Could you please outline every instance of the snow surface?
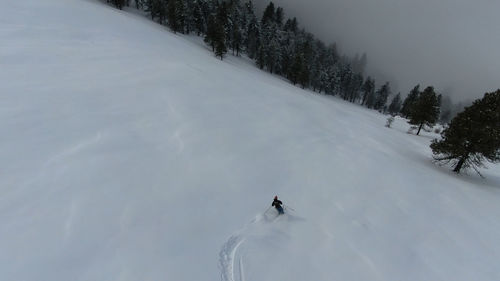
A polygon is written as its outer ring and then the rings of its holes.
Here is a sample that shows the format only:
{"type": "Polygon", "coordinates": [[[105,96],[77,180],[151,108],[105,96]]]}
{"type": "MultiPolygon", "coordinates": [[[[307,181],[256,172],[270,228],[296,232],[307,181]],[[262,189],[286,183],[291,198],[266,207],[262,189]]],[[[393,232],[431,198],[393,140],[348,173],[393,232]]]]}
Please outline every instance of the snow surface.
{"type": "Polygon", "coordinates": [[[249,60],[229,56],[221,62],[197,38],[177,35],[141,16],[86,0],[0,0],[0,178],[0,280],[242,280],[500,280],[500,219],[500,167],[494,166],[484,172],[485,180],[471,173],[459,176],[432,163],[429,142],[435,135],[427,132],[420,136],[407,134],[408,124],[398,118],[391,129],[384,127],[386,116],[339,100],[304,91],[273,75],[260,71],[249,60]],[[285,215],[277,217],[275,209],[267,209],[276,193],[289,207],[285,215]]]}

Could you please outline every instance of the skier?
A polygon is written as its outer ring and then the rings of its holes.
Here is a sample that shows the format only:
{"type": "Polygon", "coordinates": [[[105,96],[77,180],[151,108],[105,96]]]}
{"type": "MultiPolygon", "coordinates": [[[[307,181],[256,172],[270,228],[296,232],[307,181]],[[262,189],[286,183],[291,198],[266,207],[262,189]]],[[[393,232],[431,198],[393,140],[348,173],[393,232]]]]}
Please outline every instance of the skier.
{"type": "Polygon", "coordinates": [[[283,204],[282,201],[278,200],[278,196],[275,196],[273,202],[272,201],[272,206],[274,206],[277,210],[279,214],[284,214],[284,211],[282,206],[281,205],[283,204]]]}

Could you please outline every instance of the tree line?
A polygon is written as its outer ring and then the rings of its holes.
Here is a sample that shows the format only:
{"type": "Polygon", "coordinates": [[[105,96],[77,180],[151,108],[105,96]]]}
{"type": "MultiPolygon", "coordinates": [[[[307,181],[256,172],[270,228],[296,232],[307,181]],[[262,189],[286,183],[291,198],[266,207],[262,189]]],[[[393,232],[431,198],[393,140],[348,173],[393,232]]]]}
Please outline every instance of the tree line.
{"type": "MultiPolygon", "coordinates": [[[[411,92],[412,98],[402,104],[401,94],[393,95],[389,82],[385,82],[377,88],[375,79],[369,76],[365,77],[364,72],[367,62],[367,55],[356,55],[352,58],[340,54],[335,44],[327,45],[299,26],[296,18],[285,18],[284,8],[274,6],[273,1],[268,4],[260,18],[256,15],[254,6],[251,0],[243,3],[239,0],[220,1],[216,0],[107,0],[119,8],[132,5],[144,11],[154,20],[161,24],[169,26],[172,31],[187,34],[194,33],[203,37],[206,44],[210,46],[215,55],[222,60],[229,51],[236,56],[244,53],[255,62],[258,67],[286,78],[293,84],[324,94],[338,96],[345,100],[385,113],[397,114],[400,110],[404,116],[409,117],[409,105],[418,91],[418,87],[411,92]],[[390,96],[392,100],[388,103],[390,96]]],[[[443,118],[450,118],[451,110],[447,110],[443,118]]]]}
{"type": "Polygon", "coordinates": [[[431,145],[435,160],[442,163],[453,163],[455,172],[459,173],[464,168],[473,168],[479,173],[477,168],[482,166],[484,161],[500,162],[500,91],[489,93],[466,108],[460,104],[453,108],[450,98],[437,94],[431,85],[420,91],[420,85],[415,86],[403,101],[400,93],[393,95],[388,81],[376,88],[376,80],[363,74],[368,60],[366,54],[350,57],[340,54],[335,44],[327,45],[299,26],[297,18],[285,18],[284,8],[276,7],[272,1],[268,4],[260,18],[257,17],[252,1],[228,0],[224,1],[214,0],[106,0],[118,8],[134,5],[138,9],[145,11],[151,19],[163,25],[169,26],[172,31],[187,34],[193,33],[204,37],[204,41],[221,61],[229,51],[236,56],[245,54],[254,61],[259,68],[287,78],[291,83],[323,94],[338,96],[347,101],[361,105],[381,112],[404,117],[417,128],[417,136],[425,126],[432,126],[437,122],[449,125],[442,133],[442,140],[434,140],[431,145]]]}
{"type": "Polygon", "coordinates": [[[389,81],[376,89],[374,78],[364,76],[364,70],[367,63],[367,58],[366,54],[350,57],[340,54],[335,44],[326,44],[304,29],[300,27],[296,18],[286,18],[283,7],[275,7],[274,2],[269,3],[261,17],[257,16],[252,1],[229,0],[225,1],[211,0],[106,0],[120,9],[125,6],[133,6],[146,12],[152,20],[169,27],[172,31],[187,34],[193,33],[204,37],[204,41],[220,59],[224,59],[225,55],[229,52],[236,56],[245,54],[254,61],[259,68],[287,78],[291,83],[323,94],[339,96],[345,100],[378,110],[383,110],[391,93],[389,81]]]}

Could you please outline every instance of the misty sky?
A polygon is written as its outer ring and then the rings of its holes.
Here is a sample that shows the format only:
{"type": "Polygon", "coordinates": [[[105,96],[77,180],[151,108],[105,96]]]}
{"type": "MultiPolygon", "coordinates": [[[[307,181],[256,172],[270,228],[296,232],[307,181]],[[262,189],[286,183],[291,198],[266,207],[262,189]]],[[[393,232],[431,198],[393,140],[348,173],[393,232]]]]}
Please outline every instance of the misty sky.
{"type": "MultiPolygon", "coordinates": [[[[379,85],[386,79],[390,81],[395,91],[401,91],[404,96],[415,85],[420,83],[422,87],[433,85],[438,91],[450,93],[454,100],[473,99],[480,97],[486,92],[490,92],[500,88],[500,0],[319,0],[274,0],[274,4],[284,8],[287,17],[296,16],[302,26],[327,43],[336,42],[343,53],[350,55],[366,52],[368,56],[368,74],[375,76],[379,85]]],[[[259,8],[268,4],[269,0],[255,0],[259,8]]]]}

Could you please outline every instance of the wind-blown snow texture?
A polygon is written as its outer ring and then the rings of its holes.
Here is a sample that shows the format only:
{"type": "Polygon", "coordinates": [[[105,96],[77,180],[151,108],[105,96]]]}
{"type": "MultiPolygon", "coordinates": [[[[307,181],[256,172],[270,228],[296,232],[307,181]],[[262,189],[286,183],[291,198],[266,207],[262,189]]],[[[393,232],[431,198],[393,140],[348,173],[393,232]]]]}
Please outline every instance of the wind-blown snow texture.
{"type": "Polygon", "coordinates": [[[229,56],[221,62],[196,38],[176,35],[142,17],[113,9],[98,2],[79,0],[0,0],[0,191],[0,280],[15,280],[260,280],[500,280],[500,233],[500,169],[496,165],[485,171],[486,180],[472,174],[459,176],[432,164],[429,143],[433,135],[409,136],[404,120],[396,120],[393,130],[384,127],[386,117],[354,105],[304,91],[258,69],[249,61],[229,56]],[[275,194],[297,211],[272,219],[273,208],[265,212],[275,194]]]}

